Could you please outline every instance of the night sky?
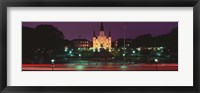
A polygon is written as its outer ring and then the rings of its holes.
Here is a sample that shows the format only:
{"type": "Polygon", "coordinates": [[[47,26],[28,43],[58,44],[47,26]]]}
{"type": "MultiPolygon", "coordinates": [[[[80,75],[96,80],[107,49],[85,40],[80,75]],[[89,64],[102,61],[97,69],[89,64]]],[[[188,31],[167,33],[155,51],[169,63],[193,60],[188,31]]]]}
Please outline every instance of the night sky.
{"type": "MultiPolygon", "coordinates": [[[[169,33],[173,28],[178,27],[178,22],[104,22],[104,26],[105,34],[107,37],[110,29],[112,40],[113,41],[117,39],[123,38],[125,33],[125,37],[134,39],[135,38],[138,36],[145,34],[151,34],[154,36],[156,36],[169,33]]],[[[100,22],[23,22],[22,25],[23,26],[34,28],[38,25],[45,24],[53,25],[59,29],[61,31],[62,31],[66,39],[70,40],[79,38],[79,36],[83,39],[87,39],[90,41],[92,40],[93,32],[95,31],[97,36],[98,35],[99,35],[100,26],[100,22]]]]}

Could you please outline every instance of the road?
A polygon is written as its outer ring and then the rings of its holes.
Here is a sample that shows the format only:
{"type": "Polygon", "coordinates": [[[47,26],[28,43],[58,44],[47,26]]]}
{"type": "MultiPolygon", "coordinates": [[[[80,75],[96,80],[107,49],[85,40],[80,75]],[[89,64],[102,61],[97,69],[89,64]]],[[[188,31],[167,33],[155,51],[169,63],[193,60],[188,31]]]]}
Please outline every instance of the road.
{"type": "Polygon", "coordinates": [[[178,71],[178,64],[174,63],[168,64],[163,63],[161,64],[129,64],[122,65],[124,64],[114,64],[110,63],[104,64],[95,64],[97,63],[89,64],[88,63],[82,64],[76,64],[72,63],[74,64],[53,64],[55,65],[49,64],[22,64],[22,71],[178,71]]]}

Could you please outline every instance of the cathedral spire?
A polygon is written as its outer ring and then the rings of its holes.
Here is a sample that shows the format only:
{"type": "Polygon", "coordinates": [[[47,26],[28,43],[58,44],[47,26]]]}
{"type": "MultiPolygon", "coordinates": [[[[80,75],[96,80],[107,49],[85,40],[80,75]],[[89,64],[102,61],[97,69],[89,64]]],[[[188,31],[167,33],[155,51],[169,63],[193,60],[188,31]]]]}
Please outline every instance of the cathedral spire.
{"type": "Polygon", "coordinates": [[[104,31],[103,21],[102,23],[101,21],[100,31],[104,31]]]}

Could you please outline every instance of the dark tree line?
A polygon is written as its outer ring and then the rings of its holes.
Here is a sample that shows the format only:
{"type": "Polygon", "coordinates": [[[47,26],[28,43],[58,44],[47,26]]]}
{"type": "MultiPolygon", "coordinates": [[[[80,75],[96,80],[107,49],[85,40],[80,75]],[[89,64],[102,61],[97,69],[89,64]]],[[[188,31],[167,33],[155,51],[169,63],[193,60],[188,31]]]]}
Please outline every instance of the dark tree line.
{"type": "MultiPolygon", "coordinates": [[[[131,40],[133,41],[129,40],[125,41],[127,44],[127,41],[131,43],[129,43],[130,45],[129,47],[135,48],[140,47],[165,47],[169,49],[173,52],[178,52],[178,27],[173,29],[172,30],[171,32],[167,34],[154,37],[150,34],[147,34],[139,36],[135,39],[131,40]]],[[[123,39],[119,39],[118,42],[119,40],[119,47],[123,47],[124,44],[123,41],[124,43],[123,39]]]]}
{"type": "Polygon", "coordinates": [[[64,41],[64,36],[62,32],[57,28],[51,25],[38,25],[38,26],[34,28],[26,27],[22,27],[22,48],[23,57],[33,57],[34,55],[41,56],[47,56],[52,55],[59,52],[63,51],[64,41]]]}

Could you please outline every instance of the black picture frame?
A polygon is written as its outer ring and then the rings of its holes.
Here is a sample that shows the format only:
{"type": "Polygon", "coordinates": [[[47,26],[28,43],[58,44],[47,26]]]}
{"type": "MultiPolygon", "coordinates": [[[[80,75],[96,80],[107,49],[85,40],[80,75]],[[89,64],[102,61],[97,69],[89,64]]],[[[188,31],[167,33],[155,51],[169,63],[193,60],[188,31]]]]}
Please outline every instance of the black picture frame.
{"type": "Polygon", "coordinates": [[[1,27],[0,34],[0,69],[0,91],[3,93],[55,93],[61,93],[72,92],[70,93],[94,92],[98,93],[99,92],[113,92],[120,93],[118,92],[129,93],[169,93],[167,92],[174,93],[199,93],[199,83],[200,85],[199,70],[200,65],[199,62],[198,54],[200,51],[198,47],[199,47],[199,37],[200,35],[198,31],[200,31],[200,0],[97,0],[45,0],[4,0],[0,1],[0,21],[0,29],[1,27]],[[38,87],[40,86],[35,87],[27,86],[7,86],[7,32],[7,7],[24,7],[69,7],[67,6],[73,7],[86,7],[90,6],[95,7],[115,7],[168,7],[193,7],[193,23],[194,21],[193,42],[194,50],[190,50],[194,52],[193,67],[194,67],[193,72],[194,73],[193,80],[194,86],[188,87],[190,86],[183,86],[185,87],[177,86],[141,86],[143,87],[135,86],[131,87],[123,86],[89,86],[86,87],[82,86],[73,87],[73,86],[64,87],[52,86],[50,87],[46,86],[38,87]]]}

